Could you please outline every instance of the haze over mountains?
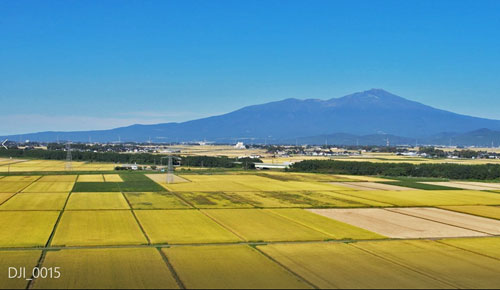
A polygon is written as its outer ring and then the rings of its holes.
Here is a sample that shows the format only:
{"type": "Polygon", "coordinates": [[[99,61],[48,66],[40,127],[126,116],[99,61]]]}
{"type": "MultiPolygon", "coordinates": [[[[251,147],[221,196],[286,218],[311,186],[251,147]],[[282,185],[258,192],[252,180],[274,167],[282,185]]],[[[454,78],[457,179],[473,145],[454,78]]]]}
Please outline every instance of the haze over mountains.
{"type": "Polygon", "coordinates": [[[373,89],[329,100],[309,99],[304,100],[290,99],[246,107],[226,114],[179,123],[167,123],[152,125],[135,125],[108,130],[71,132],[46,132],[9,136],[3,137],[13,140],[51,141],[62,140],[86,142],[90,139],[94,142],[130,141],[175,142],[204,140],[222,143],[233,142],[237,140],[256,143],[276,143],[325,144],[337,144],[384,145],[389,138],[391,144],[420,144],[489,145],[493,142],[500,145],[500,121],[462,115],[438,109],[397,96],[381,89],[373,89]]]}

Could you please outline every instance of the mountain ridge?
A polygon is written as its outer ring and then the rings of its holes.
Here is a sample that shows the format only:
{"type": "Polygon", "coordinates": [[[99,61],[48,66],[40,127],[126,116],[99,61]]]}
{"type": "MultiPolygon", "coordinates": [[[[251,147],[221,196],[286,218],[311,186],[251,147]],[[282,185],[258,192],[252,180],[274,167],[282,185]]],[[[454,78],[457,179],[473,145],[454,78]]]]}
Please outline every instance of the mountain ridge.
{"type": "MultiPolygon", "coordinates": [[[[110,142],[119,140],[143,142],[151,139],[155,142],[179,142],[205,139],[221,143],[239,140],[282,140],[339,133],[345,133],[360,136],[378,134],[387,134],[409,138],[427,138],[445,132],[465,133],[480,129],[500,130],[500,120],[495,120],[462,115],[439,109],[395,95],[382,89],[373,89],[327,100],[288,98],[280,101],[248,106],[225,114],[177,123],[173,122],[148,125],[137,124],[108,130],[95,130],[72,132],[63,132],[51,131],[27,134],[22,134],[23,138],[35,141],[47,141],[64,140],[85,142],[89,140],[100,142],[110,142]]],[[[3,137],[16,140],[20,135],[11,135],[3,137]]]]}

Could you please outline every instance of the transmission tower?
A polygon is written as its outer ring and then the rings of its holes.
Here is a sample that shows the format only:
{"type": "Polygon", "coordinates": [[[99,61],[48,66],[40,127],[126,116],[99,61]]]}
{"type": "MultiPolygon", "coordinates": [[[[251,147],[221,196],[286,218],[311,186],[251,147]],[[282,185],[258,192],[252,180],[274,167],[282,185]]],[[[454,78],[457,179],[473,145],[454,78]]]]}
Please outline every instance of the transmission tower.
{"type": "Polygon", "coordinates": [[[167,180],[167,184],[169,184],[173,183],[173,178],[174,180],[173,173],[173,166],[172,157],[170,154],[168,157],[167,180]]]}
{"type": "Polygon", "coordinates": [[[66,162],[65,169],[68,171],[72,170],[72,157],[70,143],[69,141],[66,145],[66,153],[67,151],[66,162]]]}

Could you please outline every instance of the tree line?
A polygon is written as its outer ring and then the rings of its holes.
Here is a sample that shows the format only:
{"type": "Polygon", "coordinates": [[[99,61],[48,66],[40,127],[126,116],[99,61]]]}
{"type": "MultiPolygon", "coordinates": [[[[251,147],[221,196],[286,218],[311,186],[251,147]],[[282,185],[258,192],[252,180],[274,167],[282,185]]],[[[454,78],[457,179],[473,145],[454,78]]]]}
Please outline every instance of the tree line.
{"type": "MultiPolygon", "coordinates": [[[[73,161],[101,162],[126,164],[167,165],[167,161],[165,157],[169,155],[161,155],[145,153],[133,153],[98,152],[78,151],[71,151],[73,161]]],[[[241,158],[243,159],[225,157],[225,156],[218,157],[208,156],[185,156],[181,158],[181,165],[185,166],[200,167],[238,168],[244,167],[247,168],[254,168],[253,164],[257,162],[263,162],[259,159],[241,158]]],[[[0,150],[0,157],[25,158],[51,160],[66,160],[67,152],[59,150],[50,150],[36,149],[32,150],[11,149],[7,150],[0,150]]]]}
{"type": "Polygon", "coordinates": [[[500,178],[500,164],[492,164],[470,165],[444,163],[436,164],[421,164],[399,163],[384,163],[362,162],[345,161],[323,160],[306,160],[292,165],[289,171],[306,172],[311,172],[335,174],[366,175],[398,176],[417,177],[429,177],[455,179],[466,179],[491,180],[500,178]]]}

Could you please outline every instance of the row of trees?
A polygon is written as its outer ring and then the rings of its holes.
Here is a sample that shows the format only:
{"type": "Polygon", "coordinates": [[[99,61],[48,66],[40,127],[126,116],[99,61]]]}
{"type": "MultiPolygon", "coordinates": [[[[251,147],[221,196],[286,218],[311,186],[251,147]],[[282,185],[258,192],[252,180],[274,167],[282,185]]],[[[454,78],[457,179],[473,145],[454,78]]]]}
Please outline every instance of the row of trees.
{"type": "MultiPolygon", "coordinates": [[[[167,160],[161,158],[169,155],[157,155],[146,153],[133,153],[98,152],[78,151],[72,151],[72,159],[76,161],[101,162],[127,164],[167,165],[167,160]]],[[[232,168],[244,167],[247,168],[254,168],[253,163],[262,161],[258,159],[254,159],[246,158],[242,159],[223,157],[197,156],[182,157],[182,165],[197,167],[209,167],[232,168]]],[[[46,150],[38,149],[32,150],[10,149],[8,150],[0,150],[0,157],[25,158],[51,160],[65,160],[68,152],[59,150],[46,150]]]]}
{"type": "Polygon", "coordinates": [[[314,172],[336,174],[367,175],[399,176],[418,177],[430,177],[456,179],[466,179],[491,180],[500,178],[500,165],[496,164],[471,165],[451,164],[444,163],[438,164],[421,164],[399,163],[381,163],[344,161],[322,160],[306,160],[292,165],[290,171],[309,172],[314,172]]]}

